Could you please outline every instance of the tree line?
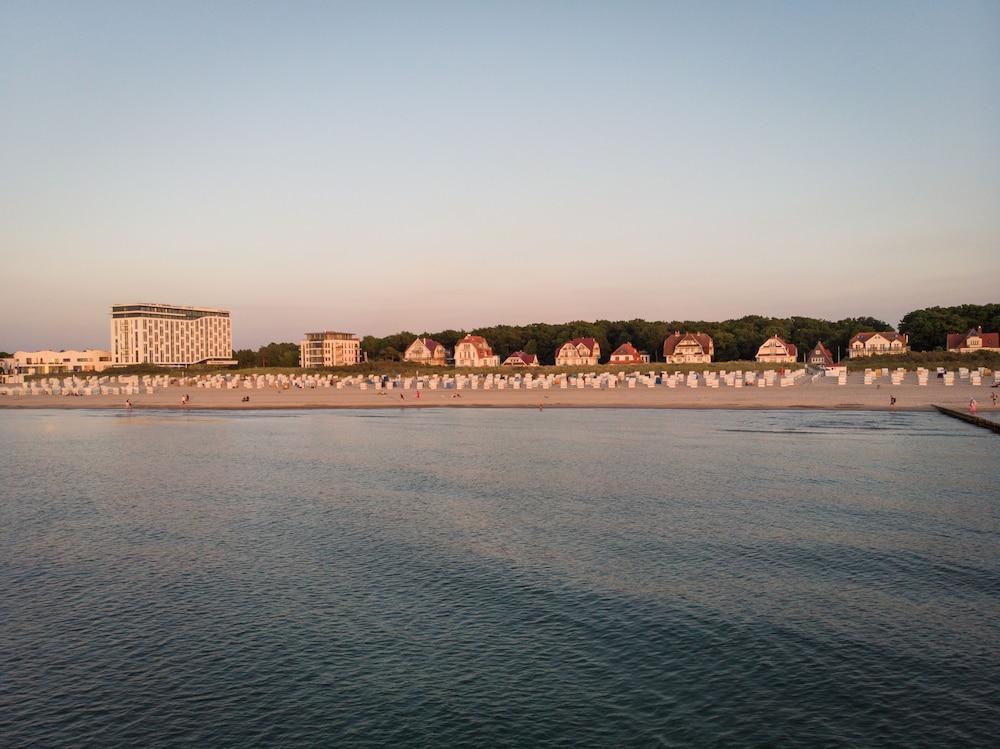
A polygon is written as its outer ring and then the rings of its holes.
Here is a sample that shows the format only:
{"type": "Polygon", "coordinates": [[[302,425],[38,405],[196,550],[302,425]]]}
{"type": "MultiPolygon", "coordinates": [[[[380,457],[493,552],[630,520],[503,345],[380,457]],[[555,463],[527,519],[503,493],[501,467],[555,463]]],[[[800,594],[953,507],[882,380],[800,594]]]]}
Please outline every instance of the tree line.
{"type": "Polygon", "coordinates": [[[233,357],[238,363],[238,368],[275,367],[298,367],[300,362],[299,353],[299,344],[288,342],[272,342],[255,351],[251,349],[233,350],[233,357]]]}
{"type": "Polygon", "coordinates": [[[907,313],[902,319],[900,325],[900,332],[908,335],[910,345],[913,350],[928,351],[937,351],[946,349],[946,337],[948,333],[964,333],[971,329],[981,326],[985,332],[1000,332],[1000,302],[982,305],[967,304],[949,307],[929,307],[907,313]]]}
{"type": "Polygon", "coordinates": [[[662,347],[665,338],[675,331],[708,333],[714,340],[716,361],[753,360],[762,341],[773,334],[799,347],[802,354],[808,351],[820,340],[836,355],[838,347],[846,356],[848,339],[856,333],[865,330],[885,330],[891,327],[886,322],[870,317],[849,318],[833,321],[803,317],[779,318],[752,315],[720,322],[702,321],[649,321],[638,319],[623,321],[576,321],[559,324],[537,323],[519,326],[503,325],[476,328],[469,331],[448,329],[443,331],[415,333],[406,331],[383,337],[367,336],[362,340],[361,347],[371,360],[400,360],[407,347],[419,335],[433,338],[450,350],[468,333],[484,336],[501,360],[518,350],[537,354],[541,364],[554,364],[556,351],[564,342],[577,337],[592,337],[600,344],[602,361],[606,361],[613,350],[623,343],[630,342],[640,350],[649,353],[652,361],[663,361],[662,347]]]}
{"type": "MultiPolygon", "coordinates": [[[[592,337],[600,344],[603,362],[621,343],[630,342],[640,350],[649,353],[652,361],[663,361],[663,340],[675,331],[708,333],[714,340],[716,361],[753,360],[761,343],[773,334],[797,346],[801,357],[821,340],[836,358],[839,353],[846,358],[849,339],[858,332],[891,330],[891,324],[873,317],[852,317],[835,321],[799,316],[784,318],[750,315],[718,322],[708,321],[649,321],[638,319],[623,321],[576,321],[559,324],[537,323],[519,326],[499,325],[471,329],[416,333],[404,331],[384,337],[366,336],[362,341],[362,349],[371,360],[401,360],[406,349],[417,335],[432,337],[451,351],[466,333],[484,336],[501,360],[518,350],[537,354],[541,364],[554,364],[556,351],[565,341],[578,337],[592,337]]],[[[952,307],[933,307],[913,311],[904,316],[899,331],[908,334],[913,350],[944,350],[947,333],[964,332],[981,324],[985,331],[1000,331],[1000,304],[973,305],[968,304],[952,307]]]]}

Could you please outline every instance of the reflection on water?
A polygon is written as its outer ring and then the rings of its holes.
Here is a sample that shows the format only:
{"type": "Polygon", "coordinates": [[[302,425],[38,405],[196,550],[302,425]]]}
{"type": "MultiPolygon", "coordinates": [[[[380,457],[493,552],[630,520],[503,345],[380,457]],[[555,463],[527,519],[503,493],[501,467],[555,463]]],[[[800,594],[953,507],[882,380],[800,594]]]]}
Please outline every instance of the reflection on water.
{"type": "Polygon", "coordinates": [[[285,744],[528,746],[865,744],[923,746],[987,744],[1000,725],[1000,558],[1000,494],[993,469],[999,444],[995,435],[933,414],[889,413],[445,409],[390,412],[5,412],[0,511],[0,671],[0,744],[138,744],[154,746],[285,744]]]}

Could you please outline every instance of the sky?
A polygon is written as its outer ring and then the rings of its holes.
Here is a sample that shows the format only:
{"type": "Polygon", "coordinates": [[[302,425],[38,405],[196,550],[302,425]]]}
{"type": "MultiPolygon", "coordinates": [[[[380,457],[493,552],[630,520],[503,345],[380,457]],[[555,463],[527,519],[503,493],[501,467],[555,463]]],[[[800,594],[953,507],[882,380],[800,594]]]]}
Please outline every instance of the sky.
{"type": "Polygon", "coordinates": [[[5,0],[0,9],[0,350],[109,346],[109,306],[135,300],[230,308],[236,348],[300,339],[305,331],[331,329],[370,334],[583,319],[725,319],[749,314],[842,317],[871,315],[895,324],[906,311],[926,306],[1000,301],[1000,2],[580,2],[60,2],[5,0]]]}

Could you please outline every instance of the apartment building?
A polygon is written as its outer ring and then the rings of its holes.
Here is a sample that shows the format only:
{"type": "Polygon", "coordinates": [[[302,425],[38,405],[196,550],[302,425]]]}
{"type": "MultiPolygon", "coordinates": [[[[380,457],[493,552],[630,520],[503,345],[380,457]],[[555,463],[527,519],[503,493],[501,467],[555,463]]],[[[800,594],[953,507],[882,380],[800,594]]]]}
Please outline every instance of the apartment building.
{"type": "Polygon", "coordinates": [[[6,374],[19,374],[23,375],[76,373],[81,372],[100,372],[112,365],[112,356],[110,351],[88,349],[84,350],[65,350],[17,351],[5,363],[4,369],[6,374]]]}
{"type": "Polygon", "coordinates": [[[304,340],[300,342],[300,366],[304,368],[350,366],[360,363],[361,359],[360,339],[351,333],[332,331],[324,331],[312,333],[306,333],[304,340]]]}

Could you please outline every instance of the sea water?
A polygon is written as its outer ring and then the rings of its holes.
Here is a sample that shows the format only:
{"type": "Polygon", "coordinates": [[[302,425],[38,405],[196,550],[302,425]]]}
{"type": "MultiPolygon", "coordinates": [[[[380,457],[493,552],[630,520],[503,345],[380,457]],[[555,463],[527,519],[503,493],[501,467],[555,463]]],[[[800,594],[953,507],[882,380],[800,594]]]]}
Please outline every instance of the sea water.
{"type": "Polygon", "coordinates": [[[435,409],[418,411],[178,412],[0,411],[0,746],[11,746],[626,746],[986,746],[1000,733],[1000,437],[936,414],[743,411],[435,409]]]}

